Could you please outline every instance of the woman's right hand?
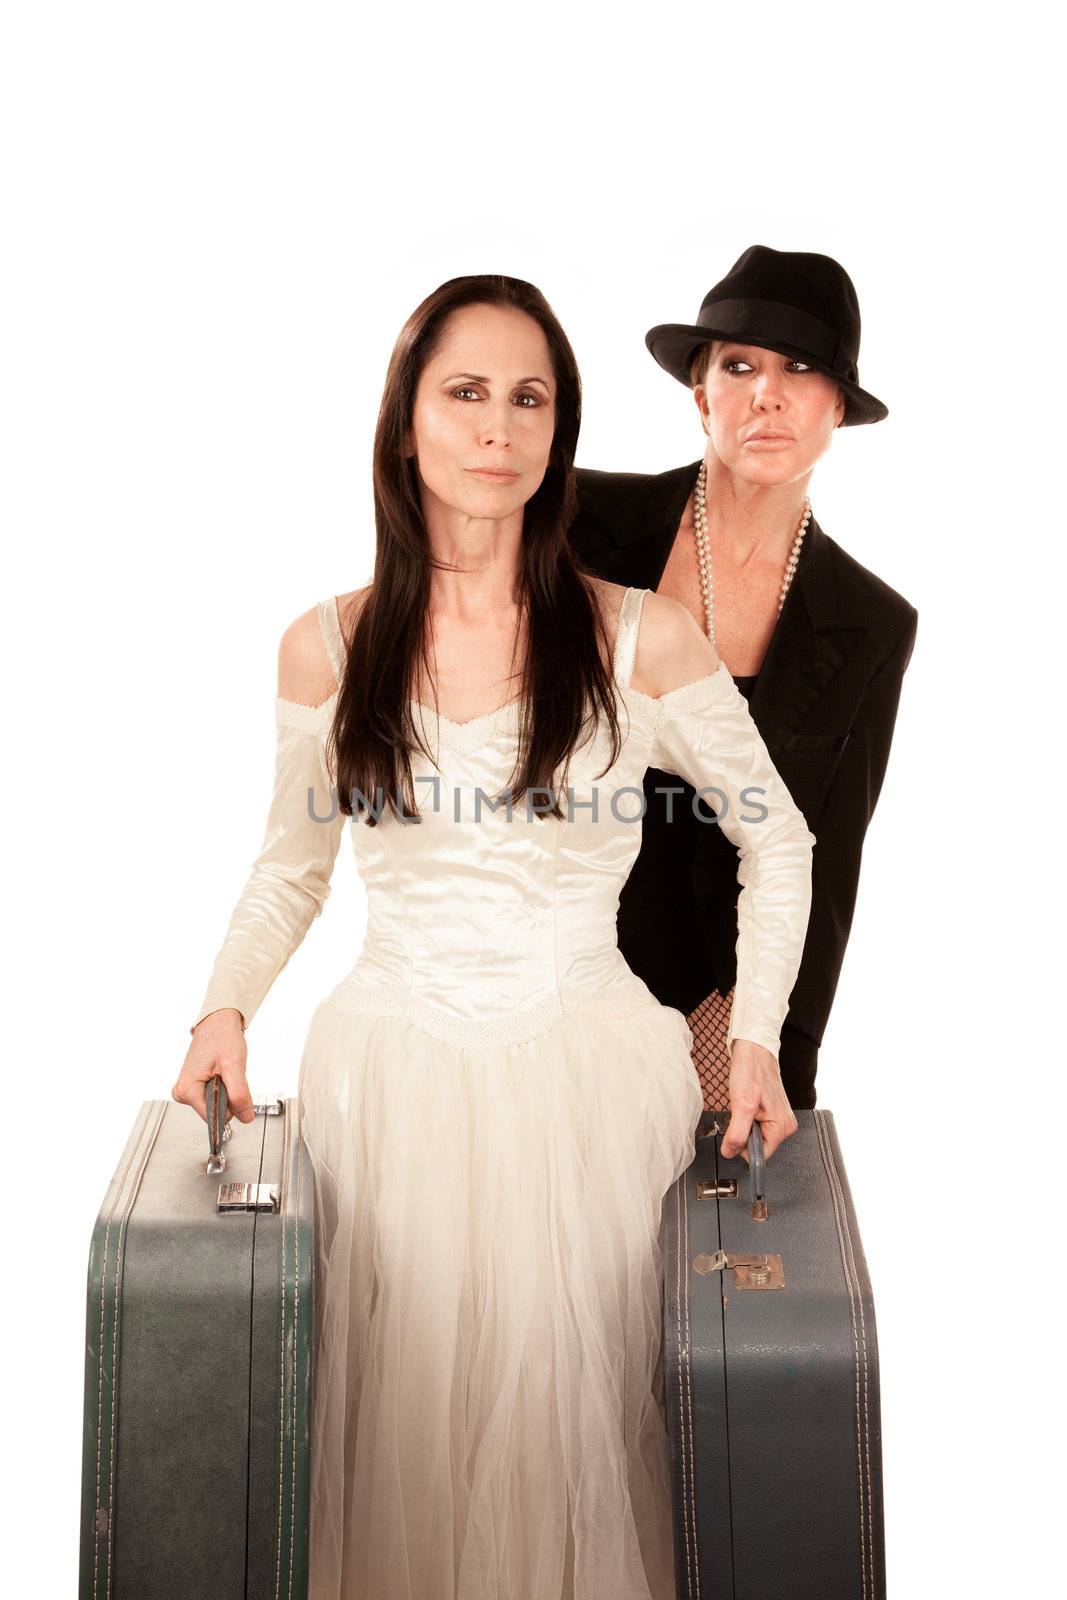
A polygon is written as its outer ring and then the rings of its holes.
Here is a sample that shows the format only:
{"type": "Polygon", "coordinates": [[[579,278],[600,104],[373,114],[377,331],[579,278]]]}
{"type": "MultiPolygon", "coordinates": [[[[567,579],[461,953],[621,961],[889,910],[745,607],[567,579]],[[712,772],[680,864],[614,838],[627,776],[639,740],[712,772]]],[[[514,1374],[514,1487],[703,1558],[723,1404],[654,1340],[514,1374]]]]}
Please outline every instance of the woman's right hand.
{"type": "Polygon", "coordinates": [[[230,1113],[244,1124],[254,1120],[254,1108],[246,1077],[247,1046],[240,1011],[226,1007],[210,1013],[198,1022],[192,1033],[192,1041],[179,1076],[171,1092],[172,1099],[191,1106],[206,1123],[206,1083],[214,1074],[220,1077],[226,1089],[230,1113]]]}
{"type": "Polygon", "coordinates": [[[764,1047],[748,1039],[736,1037],[732,1046],[729,1078],[730,1120],[721,1144],[721,1153],[727,1157],[740,1156],[748,1163],[747,1143],[754,1121],[760,1122],[765,1160],[769,1160],[779,1146],[798,1131],[799,1125],[783,1085],[777,1057],[764,1047]]]}

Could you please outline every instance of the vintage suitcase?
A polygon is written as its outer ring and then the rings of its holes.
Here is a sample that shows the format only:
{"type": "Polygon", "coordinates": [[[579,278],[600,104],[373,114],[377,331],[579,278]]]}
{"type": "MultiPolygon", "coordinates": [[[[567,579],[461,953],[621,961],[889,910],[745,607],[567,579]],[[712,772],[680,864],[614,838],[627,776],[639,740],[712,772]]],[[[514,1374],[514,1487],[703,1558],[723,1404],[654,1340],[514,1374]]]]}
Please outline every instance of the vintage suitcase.
{"type": "Polygon", "coordinates": [[[147,1101],[141,1108],[93,1230],[88,1271],[80,1600],[245,1600],[304,1600],[307,1594],[309,1438],[313,1337],[314,1181],[294,1099],[258,1103],[253,1123],[226,1122],[226,1092],[216,1077],[208,1087],[209,1126],[189,1107],[170,1100],[147,1101]]]}
{"type": "Polygon", "coordinates": [[[881,1600],[885,1593],[878,1360],[871,1286],[831,1112],[797,1110],[798,1129],[764,1165],[759,1124],[748,1141],[749,1167],[740,1156],[726,1160],[719,1149],[729,1114],[703,1113],[694,1161],[664,1198],[661,1239],[664,1265],[664,1396],[673,1472],[676,1584],[679,1600],[881,1600]]]}

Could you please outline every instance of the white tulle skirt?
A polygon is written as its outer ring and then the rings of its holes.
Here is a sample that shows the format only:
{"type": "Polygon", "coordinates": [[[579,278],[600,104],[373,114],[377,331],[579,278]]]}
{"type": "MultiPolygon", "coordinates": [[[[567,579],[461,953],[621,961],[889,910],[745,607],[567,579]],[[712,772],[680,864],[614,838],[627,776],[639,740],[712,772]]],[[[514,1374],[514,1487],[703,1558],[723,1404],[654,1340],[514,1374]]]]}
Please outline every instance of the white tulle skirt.
{"type": "Polygon", "coordinates": [[[312,1020],[300,1073],[303,1132],[316,1175],[316,1338],[312,1419],[311,1600],[675,1600],[668,1452],[662,1404],[662,1267],[658,1239],[663,1196],[692,1160],[703,1095],[690,1056],[692,1035],[681,1013],[654,1003],[616,1022],[568,1016],[529,1043],[465,1052],[398,1018],[347,1012],[325,1000],[312,1020]]]}

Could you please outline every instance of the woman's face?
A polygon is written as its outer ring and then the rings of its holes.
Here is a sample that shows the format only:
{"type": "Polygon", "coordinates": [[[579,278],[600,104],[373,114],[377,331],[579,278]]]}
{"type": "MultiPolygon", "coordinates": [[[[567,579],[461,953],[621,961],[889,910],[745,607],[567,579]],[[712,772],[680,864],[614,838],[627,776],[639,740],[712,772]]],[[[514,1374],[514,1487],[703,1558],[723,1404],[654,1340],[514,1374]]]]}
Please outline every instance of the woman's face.
{"type": "Polygon", "coordinates": [[[416,458],[426,511],[436,503],[473,518],[500,520],[515,513],[536,493],[547,471],[555,426],[555,383],[550,353],[544,333],[535,319],[513,308],[479,303],[451,313],[437,349],[424,366],[417,383],[411,426],[405,438],[405,454],[416,458]]]}
{"type": "Polygon", "coordinates": [[[771,486],[790,482],[805,476],[830,446],[834,430],[844,417],[844,397],[835,380],[783,354],[740,343],[714,341],[704,382],[693,391],[712,449],[726,468],[746,483],[771,486]]]}

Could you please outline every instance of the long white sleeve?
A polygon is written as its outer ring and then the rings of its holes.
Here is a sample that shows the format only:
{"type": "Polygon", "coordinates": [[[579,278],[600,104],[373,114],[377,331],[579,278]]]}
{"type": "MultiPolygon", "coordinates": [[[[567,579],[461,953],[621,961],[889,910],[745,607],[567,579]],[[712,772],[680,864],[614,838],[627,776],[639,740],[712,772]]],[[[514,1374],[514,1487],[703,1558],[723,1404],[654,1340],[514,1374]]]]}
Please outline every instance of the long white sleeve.
{"type": "Polygon", "coordinates": [[[326,756],[326,744],[337,696],[314,708],[276,699],[277,746],[273,793],[263,843],[232,915],[222,947],[217,954],[201,1009],[192,1027],[210,1012],[226,1006],[239,1010],[247,1028],[274,981],[297,948],[330,894],[330,880],[346,818],[336,806],[326,756]]]}
{"type": "Polygon", "coordinates": [[[696,789],[716,791],[701,795],[739,853],[737,976],[727,1041],[730,1054],[735,1037],[750,1040],[778,1055],[781,1031],[802,958],[811,902],[811,858],[815,839],[773,763],[744,698],[723,662],[716,673],[663,695],[655,702],[657,723],[650,765],[682,778],[696,789]]]}

